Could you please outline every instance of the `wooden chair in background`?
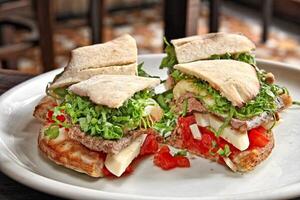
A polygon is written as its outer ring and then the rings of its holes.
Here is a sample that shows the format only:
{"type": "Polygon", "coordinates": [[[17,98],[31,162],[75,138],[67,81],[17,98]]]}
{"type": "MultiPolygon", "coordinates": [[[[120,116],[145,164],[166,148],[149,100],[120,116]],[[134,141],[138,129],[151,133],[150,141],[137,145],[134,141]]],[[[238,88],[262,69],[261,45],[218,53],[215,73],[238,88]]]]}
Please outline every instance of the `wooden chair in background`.
{"type": "MultiPolygon", "coordinates": [[[[41,52],[42,72],[50,71],[55,68],[55,60],[53,38],[55,19],[53,0],[44,0],[20,1],[18,5],[18,1],[0,0],[0,6],[6,4],[14,4],[14,6],[5,6],[10,9],[5,10],[1,10],[0,21],[0,59],[2,68],[16,69],[16,59],[18,55],[34,46],[39,45],[41,52]],[[18,8],[18,6],[27,6],[30,2],[36,20],[23,18],[18,16],[12,16],[4,13],[9,13],[14,8],[18,8]],[[17,28],[22,28],[28,30],[30,34],[20,43],[16,44],[13,43],[14,31],[17,28]]],[[[103,34],[104,3],[104,0],[89,0],[89,16],[88,22],[91,28],[92,37],[91,38],[92,44],[98,43],[102,42],[103,34]]]]}

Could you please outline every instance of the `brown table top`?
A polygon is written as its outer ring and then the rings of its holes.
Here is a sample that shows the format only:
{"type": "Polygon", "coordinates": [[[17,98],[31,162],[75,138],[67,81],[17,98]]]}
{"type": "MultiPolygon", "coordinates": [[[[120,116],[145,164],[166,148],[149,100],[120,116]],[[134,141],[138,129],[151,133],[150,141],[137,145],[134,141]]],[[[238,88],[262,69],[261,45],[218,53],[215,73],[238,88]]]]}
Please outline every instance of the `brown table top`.
{"type": "MultiPolygon", "coordinates": [[[[39,192],[21,184],[11,179],[4,174],[0,172],[0,199],[12,200],[39,199],[37,200],[43,199],[41,200],[59,199],[61,198],[59,198],[48,195],[44,193],[39,192]]],[[[16,71],[12,70],[6,70],[0,69],[0,95],[2,94],[6,91],[20,83],[25,81],[33,77],[34,77],[34,75],[26,74],[16,71]]],[[[1,167],[0,170],[1,172],[1,167]]]]}

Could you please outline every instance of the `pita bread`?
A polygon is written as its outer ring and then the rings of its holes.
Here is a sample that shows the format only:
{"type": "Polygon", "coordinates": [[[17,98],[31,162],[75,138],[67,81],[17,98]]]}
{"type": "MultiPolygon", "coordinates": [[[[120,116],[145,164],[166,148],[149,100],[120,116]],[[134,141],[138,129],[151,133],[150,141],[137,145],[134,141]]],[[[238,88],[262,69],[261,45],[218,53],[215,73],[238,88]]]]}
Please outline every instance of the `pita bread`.
{"type": "Polygon", "coordinates": [[[260,86],[258,78],[255,69],[250,65],[246,63],[238,61],[232,60],[208,60],[204,61],[199,61],[183,64],[177,64],[174,68],[179,70],[186,74],[194,76],[198,78],[206,81],[214,88],[220,91],[222,96],[226,98],[231,101],[234,106],[242,107],[244,103],[245,103],[254,98],[259,92],[260,86]]]}
{"type": "Polygon", "coordinates": [[[175,48],[176,56],[179,63],[186,63],[209,58],[213,55],[222,55],[228,53],[234,54],[236,53],[249,52],[255,49],[255,44],[250,40],[242,34],[220,33],[211,33],[209,34],[201,35],[197,36],[193,36],[180,39],[176,39],[171,41],[175,48]]]}
{"type": "Polygon", "coordinates": [[[135,75],[137,70],[137,48],[135,39],[128,35],[124,35],[111,41],[102,44],[98,44],[84,47],[77,48],[71,52],[71,58],[67,66],[64,70],[61,75],[57,76],[54,80],[50,87],[50,88],[54,88],[68,86],[75,83],[85,80],[95,75],[102,74],[114,74],[135,75]]]}
{"type": "Polygon", "coordinates": [[[123,105],[123,103],[135,94],[135,93],[148,88],[152,88],[158,85],[161,81],[157,78],[148,78],[135,76],[125,75],[98,75],[89,79],[73,85],[69,87],[69,90],[81,96],[85,96],[89,97],[91,101],[97,104],[107,106],[111,108],[117,108],[123,105]]]}

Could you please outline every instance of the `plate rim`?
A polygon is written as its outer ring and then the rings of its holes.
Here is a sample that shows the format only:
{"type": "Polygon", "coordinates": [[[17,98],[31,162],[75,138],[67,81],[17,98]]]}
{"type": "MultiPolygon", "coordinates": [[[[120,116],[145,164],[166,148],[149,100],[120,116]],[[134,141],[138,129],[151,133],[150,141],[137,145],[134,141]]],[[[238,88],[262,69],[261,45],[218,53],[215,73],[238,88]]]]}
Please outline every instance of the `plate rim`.
{"type": "MultiPolygon", "coordinates": [[[[146,199],[161,199],[165,200],[172,199],[187,199],[191,200],[198,199],[219,199],[219,196],[215,196],[185,197],[172,197],[146,196],[103,191],[70,184],[66,183],[43,176],[33,172],[21,166],[10,157],[0,154],[0,160],[5,160],[9,159],[9,162],[0,162],[0,171],[9,177],[16,181],[33,189],[49,194],[66,198],[72,198],[76,199],[80,198],[95,199],[146,199]]],[[[243,199],[262,198],[266,199],[291,198],[300,196],[300,182],[296,182],[280,188],[276,191],[270,189],[262,191],[256,192],[243,193],[243,199]]],[[[1,95],[0,98],[0,106],[3,101],[17,90],[45,76],[47,76],[51,73],[57,72],[63,70],[60,68],[39,75],[15,86],[1,95]]],[[[267,64],[276,66],[277,67],[283,67],[300,72],[300,69],[294,65],[276,61],[272,61],[264,59],[257,59],[257,62],[263,65],[267,64]]],[[[138,56],[139,60],[155,58],[156,57],[162,58],[165,54],[143,54],[138,56]]],[[[223,195],[221,199],[241,198],[240,194],[235,194],[233,195],[223,195]]],[[[0,147],[8,148],[4,142],[0,143],[0,147]]],[[[0,130],[1,135],[5,133],[1,130],[0,130]]]]}

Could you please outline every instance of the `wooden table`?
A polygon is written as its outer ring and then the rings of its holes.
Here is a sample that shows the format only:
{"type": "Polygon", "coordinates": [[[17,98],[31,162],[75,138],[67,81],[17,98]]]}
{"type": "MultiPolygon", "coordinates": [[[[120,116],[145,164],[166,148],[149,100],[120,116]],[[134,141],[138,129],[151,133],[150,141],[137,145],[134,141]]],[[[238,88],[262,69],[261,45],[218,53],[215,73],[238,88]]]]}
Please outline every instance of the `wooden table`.
{"type": "MultiPolygon", "coordinates": [[[[2,173],[0,172],[0,199],[13,200],[23,200],[30,199],[45,200],[62,199],[60,198],[54,197],[37,191],[32,189],[17,182],[11,179],[2,173]]],[[[26,74],[12,70],[4,70],[0,69],[0,95],[2,94],[9,89],[20,83],[33,77],[35,76],[27,74],[26,74]]],[[[1,167],[0,170],[1,171],[1,167]]]]}

